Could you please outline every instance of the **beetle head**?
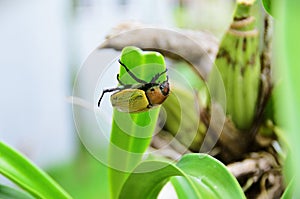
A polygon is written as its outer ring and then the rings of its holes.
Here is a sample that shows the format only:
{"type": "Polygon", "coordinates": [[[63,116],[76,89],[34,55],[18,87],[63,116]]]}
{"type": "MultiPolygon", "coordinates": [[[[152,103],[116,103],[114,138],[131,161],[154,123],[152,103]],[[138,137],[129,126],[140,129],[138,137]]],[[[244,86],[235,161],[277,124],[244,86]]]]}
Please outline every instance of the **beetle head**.
{"type": "Polygon", "coordinates": [[[146,94],[150,104],[151,105],[155,106],[156,105],[160,105],[168,97],[169,93],[169,85],[168,81],[164,81],[164,82],[150,88],[146,91],[146,94]]]}

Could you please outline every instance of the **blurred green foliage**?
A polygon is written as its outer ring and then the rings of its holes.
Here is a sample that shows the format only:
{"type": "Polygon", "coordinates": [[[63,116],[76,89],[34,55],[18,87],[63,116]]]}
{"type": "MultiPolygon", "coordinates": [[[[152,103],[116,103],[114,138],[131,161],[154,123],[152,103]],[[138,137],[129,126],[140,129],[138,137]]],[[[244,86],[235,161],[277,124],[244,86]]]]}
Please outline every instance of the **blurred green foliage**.
{"type": "Polygon", "coordinates": [[[80,145],[80,150],[75,159],[69,162],[47,169],[47,172],[69,193],[76,199],[105,199],[109,198],[108,177],[108,167],[97,160],[86,150],[84,146],[80,145]]]}

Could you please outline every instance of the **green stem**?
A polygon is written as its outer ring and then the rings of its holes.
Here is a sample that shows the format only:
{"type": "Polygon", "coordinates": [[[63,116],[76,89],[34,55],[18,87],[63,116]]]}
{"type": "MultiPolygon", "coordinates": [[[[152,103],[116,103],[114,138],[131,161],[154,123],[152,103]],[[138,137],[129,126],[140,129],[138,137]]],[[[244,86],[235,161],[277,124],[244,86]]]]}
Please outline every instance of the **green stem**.
{"type": "MultiPolygon", "coordinates": [[[[154,108],[145,112],[137,113],[126,113],[115,110],[114,109],[109,151],[109,160],[110,168],[109,172],[111,193],[111,198],[119,198],[119,193],[123,185],[129,174],[141,160],[150,143],[156,124],[159,112],[159,106],[158,108],[154,108]]],[[[148,82],[156,74],[166,70],[164,59],[162,55],[156,52],[147,51],[143,51],[135,47],[127,47],[122,50],[121,61],[138,77],[148,82]]],[[[137,84],[127,73],[121,65],[120,67],[120,78],[123,83],[128,84],[137,84]]],[[[165,74],[159,78],[160,83],[166,79],[165,74]]]]}
{"type": "MultiPolygon", "coordinates": [[[[255,1],[245,0],[244,1],[240,0],[238,2],[234,16],[234,20],[229,30],[224,36],[219,49],[215,63],[215,64],[221,75],[224,83],[226,95],[226,101],[227,113],[234,123],[237,128],[241,130],[248,130],[251,126],[253,122],[257,107],[260,78],[260,63],[258,47],[259,34],[255,28],[255,19],[251,15],[251,9],[255,1]]],[[[216,86],[212,86],[212,88],[217,90],[223,88],[219,88],[216,86]]],[[[213,80],[214,70],[211,75],[213,80]]],[[[212,81],[213,84],[216,84],[212,81]]]]}

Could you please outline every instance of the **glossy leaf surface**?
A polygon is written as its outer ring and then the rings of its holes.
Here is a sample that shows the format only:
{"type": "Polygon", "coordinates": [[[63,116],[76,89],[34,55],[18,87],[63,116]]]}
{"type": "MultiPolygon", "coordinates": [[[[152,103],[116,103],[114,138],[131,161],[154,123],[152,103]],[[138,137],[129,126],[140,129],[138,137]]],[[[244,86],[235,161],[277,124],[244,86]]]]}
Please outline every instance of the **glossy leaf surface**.
{"type": "Polygon", "coordinates": [[[168,162],[154,161],[148,161],[142,162],[128,178],[120,194],[120,198],[147,198],[149,199],[156,198],[162,188],[170,179],[176,191],[178,198],[182,199],[217,198],[227,199],[236,198],[246,198],[236,179],[233,177],[222,163],[210,156],[205,154],[189,154],[184,156],[176,165],[168,162]]]}
{"type": "Polygon", "coordinates": [[[2,142],[0,142],[0,173],[21,187],[32,195],[38,198],[57,199],[70,199],[71,197],[47,174],[32,163],[26,158],[18,152],[13,149],[2,142]]]}

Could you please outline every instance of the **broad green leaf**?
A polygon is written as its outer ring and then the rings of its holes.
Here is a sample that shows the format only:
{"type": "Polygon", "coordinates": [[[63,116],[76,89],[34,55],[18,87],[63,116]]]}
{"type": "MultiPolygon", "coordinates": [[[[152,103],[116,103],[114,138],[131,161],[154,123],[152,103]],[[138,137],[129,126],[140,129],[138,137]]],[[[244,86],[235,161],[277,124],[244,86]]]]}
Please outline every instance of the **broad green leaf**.
{"type": "Polygon", "coordinates": [[[5,186],[0,184],[0,198],[3,199],[33,199],[35,198],[30,195],[22,191],[9,187],[5,186]]]}
{"type": "Polygon", "coordinates": [[[140,198],[153,199],[157,197],[160,191],[167,181],[171,180],[179,198],[185,199],[216,198],[229,199],[233,198],[237,199],[241,198],[244,199],[245,196],[237,181],[221,162],[206,154],[189,154],[182,157],[182,158],[176,165],[168,162],[154,161],[145,161],[139,164],[138,166],[128,178],[124,185],[120,194],[120,198],[127,198],[136,199],[140,198]]]}
{"type": "MultiPolygon", "coordinates": [[[[143,155],[150,143],[156,124],[159,112],[159,107],[145,112],[137,113],[126,113],[115,110],[114,109],[109,151],[110,175],[111,194],[112,198],[117,198],[121,188],[127,177],[129,172],[133,170],[140,161],[143,155]]],[[[125,47],[122,51],[120,59],[130,70],[133,73],[139,78],[145,81],[149,82],[153,76],[166,70],[165,62],[163,56],[157,52],[149,51],[142,51],[141,49],[134,47],[125,47]]],[[[138,84],[125,70],[121,65],[120,68],[120,80],[125,84],[138,84]]],[[[159,79],[160,82],[164,81],[167,75],[163,74],[159,79]]]]}
{"type": "Polygon", "coordinates": [[[32,195],[38,198],[55,199],[70,199],[71,197],[49,176],[32,163],[22,155],[13,149],[2,142],[0,142],[0,173],[21,187],[32,195]]]}
{"type": "MultiPolygon", "coordinates": [[[[204,198],[212,197],[213,198],[245,198],[244,194],[241,188],[236,179],[227,169],[221,162],[214,158],[208,155],[204,154],[190,154],[183,157],[176,165],[185,172],[189,176],[193,176],[193,180],[197,185],[198,190],[202,196],[205,192],[204,198]]],[[[179,196],[184,195],[189,196],[189,191],[186,189],[182,189],[181,186],[184,187],[187,183],[185,179],[173,178],[172,182],[176,191],[179,196]]],[[[181,198],[187,198],[185,197],[178,197],[181,198]]]]}
{"type": "MultiPolygon", "coordinates": [[[[168,162],[158,161],[145,161],[138,165],[138,167],[131,173],[126,182],[122,188],[120,195],[120,199],[128,199],[126,198],[136,199],[140,198],[147,199],[152,199],[157,197],[162,188],[168,181],[172,176],[184,176],[187,178],[187,182],[190,182],[190,187],[194,186],[193,184],[183,171],[175,165],[168,162]]],[[[197,196],[197,192],[193,194],[197,196]]],[[[192,192],[196,189],[191,189],[192,192]]]]}

